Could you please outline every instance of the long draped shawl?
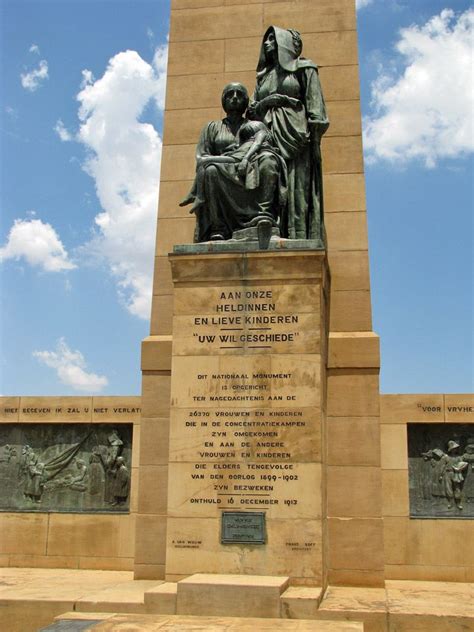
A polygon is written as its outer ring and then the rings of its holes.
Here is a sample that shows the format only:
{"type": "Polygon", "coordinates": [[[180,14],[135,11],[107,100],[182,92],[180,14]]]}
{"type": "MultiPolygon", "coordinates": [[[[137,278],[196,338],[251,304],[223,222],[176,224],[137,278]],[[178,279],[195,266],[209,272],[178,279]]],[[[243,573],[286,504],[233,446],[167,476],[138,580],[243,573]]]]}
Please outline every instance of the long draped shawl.
{"type": "MultiPolygon", "coordinates": [[[[270,25],[263,37],[257,68],[257,84],[254,98],[258,99],[259,87],[269,71],[263,44],[272,30],[274,33],[277,46],[278,63],[283,70],[296,76],[300,85],[303,105],[307,123],[303,126],[299,125],[290,107],[272,107],[265,116],[264,121],[273,132],[275,143],[286,160],[291,160],[297,152],[309,142],[310,146],[311,176],[311,196],[313,200],[308,210],[309,216],[307,220],[308,232],[307,237],[311,239],[320,239],[324,244],[325,238],[323,215],[323,191],[320,143],[322,136],[330,126],[318,76],[318,67],[313,61],[299,57],[292,31],[270,25]]],[[[293,230],[294,220],[289,209],[290,216],[286,218],[289,238],[294,238],[293,230]]]]}

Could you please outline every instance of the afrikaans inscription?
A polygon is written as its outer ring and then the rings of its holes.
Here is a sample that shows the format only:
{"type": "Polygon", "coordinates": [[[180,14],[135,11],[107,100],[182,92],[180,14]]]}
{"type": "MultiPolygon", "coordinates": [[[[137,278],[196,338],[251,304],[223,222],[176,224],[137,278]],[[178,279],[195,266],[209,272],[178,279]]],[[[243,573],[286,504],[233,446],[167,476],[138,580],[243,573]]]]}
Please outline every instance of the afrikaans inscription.
{"type": "MultiPolygon", "coordinates": [[[[320,485],[319,363],[320,339],[319,286],[305,286],[305,300],[301,300],[302,286],[285,286],[277,284],[198,289],[191,294],[179,288],[175,315],[173,348],[174,360],[170,445],[170,476],[183,482],[170,489],[169,510],[174,517],[197,517],[220,516],[222,523],[222,543],[239,544],[240,527],[236,531],[224,516],[249,516],[262,515],[267,519],[310,519],[319,514],[313,503],[308,501],[309,490],[320,485]],[[187,389],[180,387],[179,375],[186,376],[187,389]],[[231,534],[226,538],[227,527],[231,527],[231,534]]],[[[311,539],[300,541],[296,539],[285,543],[290,549],[311,552],[317,544],[311,539]]],[[[172,537],[172,548],[200,548],[186,539],[172,537]]],[[[240,543],[258,542],[251,535],[240,543]]],[[[267,540],[260,536],[261,545],[267,540]]]]}
{"type": "Polygon", "coordinates": [[[106,424],[56,423],[0,424],[0,511],[54,512],[127,512],[129,507],[132,436],[132,424],[106,424]]]}
{"type": "Polygon", "coordinates": [[[410,516],[426,518],[474,518],[474,424],[443,424],[409,423],[408,430],[409,475],[410,499],[410,516]]]}
{"type": "Polygon", "coordinates": [[[311,485],[313,473],[310,462],[319,455],[319,435],[314,419],[314,411],[306,407],[297,387],[291,385],[296,371],[286,373],[249,371],[248,373],[223,373],[197,374],[195,382],[201,389],[191,392],[189,403],[195,406],[172,411],[170,462],[189,463],[186,474],[189,482],[181,489],[188,499],[179,497],[178,488],[172,492],[176,497],[175,507],[183,512],[190,505],[197,506],[214,505],[220,509],[276,507],[283,517],[300,504],[304,488],[311,485]]]}
{"type": "Polygon", "coordinates": [[[300,319],[298,314],[275,314],[276,308],[272,290],[245,290],[247,291],[222,292],[214,308],[217,315],[194,317],[193,321],[194,327],[198,330],[192,333],[200,344],[209,343],[217,343],[220,349],[244,349],[245,344],[250,349],[271,349],[274,342],[294,342],[299,335],[299,331],[286,327],[287,331],[275,332],[273,326],[290,325],[297,326],[300,319]],[[208,327],[217,329],[218,333],[214,335],[199,332],[208,327]],[[235,303],[229,302],[234,300],[240,301],[235,303]]]}
{"type": "Polygon", "coordinates": [[[217,292],[211,290],[204,301],[204,293],[199,294],[194,302],[192,314],[190,307],[185,307],[185,313],[181,313],[176,317],[175,324],[174,355],[206,355],[211,353],[221,355],[255,354],[268,352],[319,353],[319,339],[318,330],[314,328],[315,314],[319,308],[319,297],[314,288],[304,287],[287,288],[283,286],[268,287],[259,286],[245,289],[228,289],[217,292]],[[308,291],[310,300],[305,310],[297,310],[302,300],[297,291],[308,291]]]}

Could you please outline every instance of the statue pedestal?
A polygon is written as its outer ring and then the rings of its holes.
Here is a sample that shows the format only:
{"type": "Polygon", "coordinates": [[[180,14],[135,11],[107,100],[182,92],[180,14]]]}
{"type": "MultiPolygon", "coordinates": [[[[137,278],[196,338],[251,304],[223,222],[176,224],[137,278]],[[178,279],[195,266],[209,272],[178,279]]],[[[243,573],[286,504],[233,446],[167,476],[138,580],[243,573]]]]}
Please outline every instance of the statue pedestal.
{"type": "Polygon", "coordinates": [[[324,250],[290,250],[283,252],[262,251],[170,255],[174,288],[167,522],[166,579],[174,581],[195,573],[229,573],[234,574],[288,576],[295,583],[321,584],[323,577],[324,464],[325,372],[327,353],[327,308],[328,274],[324,250]]]}

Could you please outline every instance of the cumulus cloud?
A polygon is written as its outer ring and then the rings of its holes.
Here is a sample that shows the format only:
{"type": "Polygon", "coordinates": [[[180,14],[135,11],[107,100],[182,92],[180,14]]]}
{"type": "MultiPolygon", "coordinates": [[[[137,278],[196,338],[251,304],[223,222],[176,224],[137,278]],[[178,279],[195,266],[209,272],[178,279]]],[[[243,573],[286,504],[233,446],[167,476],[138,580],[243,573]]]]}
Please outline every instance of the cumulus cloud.
{"type": "Polygon", "coordinates": [[[373,0],[356,0],[356,9],[358,10],[363,8],[369,5],[370,4],[372,4],[373,0]]]}
{"type": "Polygon", "coordinates": [[[16,109],[10,106],[6,105],[4,109],[6,113],[7,114],[13,119],[19,118],[18,117],[18,113],[16,109]]]}
{"type": "Polygon", "coordinates": [[[85,69],[83,70],[82,71],[82,77],[81,86],[80,84],[81,89],[85,88],[88,85],[92,83],[95,79],[94,75],[93,75],[92,71],[88,70],[89,69],[85,69]]]}
{"type": "Polygon", "coordinates": [[[59,338],[55,351],[34,351],[33,356],[48,367],[56,370],[57,376],[62,383],[78,391],[93,393],[100,392],[104,387],[108,385],[108,380],[105,376],[101,376],[91,372],[87,372],[87,365],[83,355],[79,350],[74,351],[69,348],[64,338],[59,338]]]}
{"type": "Polygon", "coordinates": [[[54,130],[58,135],[61,140],[61,141],[66,142],[73,140],[73,136],[67,129],[61,119],[58,119],[58,120],[54,128],[54,130]]]}
{"type": "Polygon", "coordinates": [[[89,75],[86,84],[78,95],[80,127],[76,137],[89,150],[84,168],[94,180],[102,212],[96,216],[94,236],[81,250],[91,254],[104,259],[116,279],[121,296],[130,312],[140,318],[149,318],[150,312],[157,198],[162,141],[152,124],[141,122],[140,117],[149,103],[154,101],[159,108],[164,108],[167,47],[158,47],[151,66],[134,51],[122,52],[111,58],[103,76],[95,81],[89,75]]]}
{"type": "Polygon", "coordinates": [[[58,272],[72,269],[76,267],[68,258],[68,254],[54,228],[49,224],[37,219],[31,219],[27,220],[17,219],[10,230],[6,244],[0,248],[0,261],[11,259],[25,259],[31,266],[35,266],[49,272],[58,272]]]}
{"type": "Polygon", "coordinates": [[[23,88],[32,92],[36,91],[49,77],[48,70],[48,65],[47,61],[43,59],[39,63],[38,67],[33,69],[29,72],[21,73],[20,77],[23,88]]]}
{"type": "Polygon", "coordinates": [[[168,56],[168,45],[156,47],[153,59],[153,66],[158,78],[157,88],[155,96],[156,104],[159,109],[164,109],[165,104],[166,86],[166,76],[168,56]]]}
{"type": "Polygon", "coordinates": [[[29,49],[29,52],[35,54],[39,55],[40,54],[40,50],[38,45],[36,44],[32,44],[29,49]]]}
{"type": "Polygon", "coordinates": [[[369,164],[384,159],[400,165],[414,159],[422,160],[427,168],[433,168],[439,159],[460,157],[474,151],[474,141],[472,115],[474,108],[474,96],[472,88],[472,46],[474,30],[474,8],[457,15],[451,10],[445,9],[422,26],[414,25],[400,31],[400,38],[395,47],[402,60],[402,72],[397,75],[382,70],[372,85],[372,102],[373,114],[364,121],[364,144],[369,164]]]}

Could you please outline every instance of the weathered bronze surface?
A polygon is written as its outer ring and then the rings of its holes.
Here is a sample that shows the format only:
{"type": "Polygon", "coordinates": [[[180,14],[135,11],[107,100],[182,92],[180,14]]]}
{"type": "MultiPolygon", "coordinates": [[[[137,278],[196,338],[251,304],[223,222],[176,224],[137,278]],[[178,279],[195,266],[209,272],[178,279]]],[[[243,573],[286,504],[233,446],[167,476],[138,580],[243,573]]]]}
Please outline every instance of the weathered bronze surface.
{"type": "Polygon", "coordinates": [[[129,506],[132,438],[133,424],[93,424],[30,423],[26,424],[0,424],[0,511],[71,512],[128,512],[129,506]]]}
{"type": "Polygon", "coordinates": [[[445,518],[474,518],[474,426],[467,424],[414,424],[408,424],[409,485],[410,495],[410,517],[445,518]]]}
{"type": "Polygon", "coordinates": [[[266,540],[265,512],[222,512],[221,544],[265,544],[266,540]]]}
{"type": "Polygon", "coordinates": [[[277,227],[282,238],[304,240],[315,240],[319,247],[325,244],[323,213],[322,176],[320,141],[329,125],[316,64],[301,57],[302,41],[298,31],[271,26],[265,33],[257,68],[257,81],[253,98],[250,102],[246,88],[240,83],[227,84],[222,94],[222,105],[227,115],[222,121],[212,121],[203,128],[196,152],[196,176],[192,189],[181,205],[193,204],[190,211],[196,213],[197,221],[195,242],[231,240],[234,232],[257,226],[260,249],[267,249],[273,227],[277,227]]]}
{"type": "Polygon", "coordinates": [[[276,146],[286,163],[288,174],[288,192],[286,209],[281,218],[282,236],[292,239],[324,239],[321,156],[320,145],[322,136],[328,128],[329,124],[316,64],[311,60],[300,57],[303,45],[299,31],[270,26],[264,35],[257,67],[257,81],[253,99],[249,108],[250,116],[255,115],[269,127],[276,146]]]}
{"type": "Polygon", "coordinates": [[[249,100],[246,88],[241,83],[230,83],[224,89],[222,95],[222,105],[227,115],[222,121],[212,121],[203,128],[196,152],[196,176],[192,189],[181,205],[192,204],[191,211],[197,214],[196,242],[231,239],[233,231],[251,226],[256,218],[269,220],[276,225],[281,208],[286,199],[286,172],[285,163],[274,146],[270,132],[261,121],[249,121],[244,116],[249,100]]]}

